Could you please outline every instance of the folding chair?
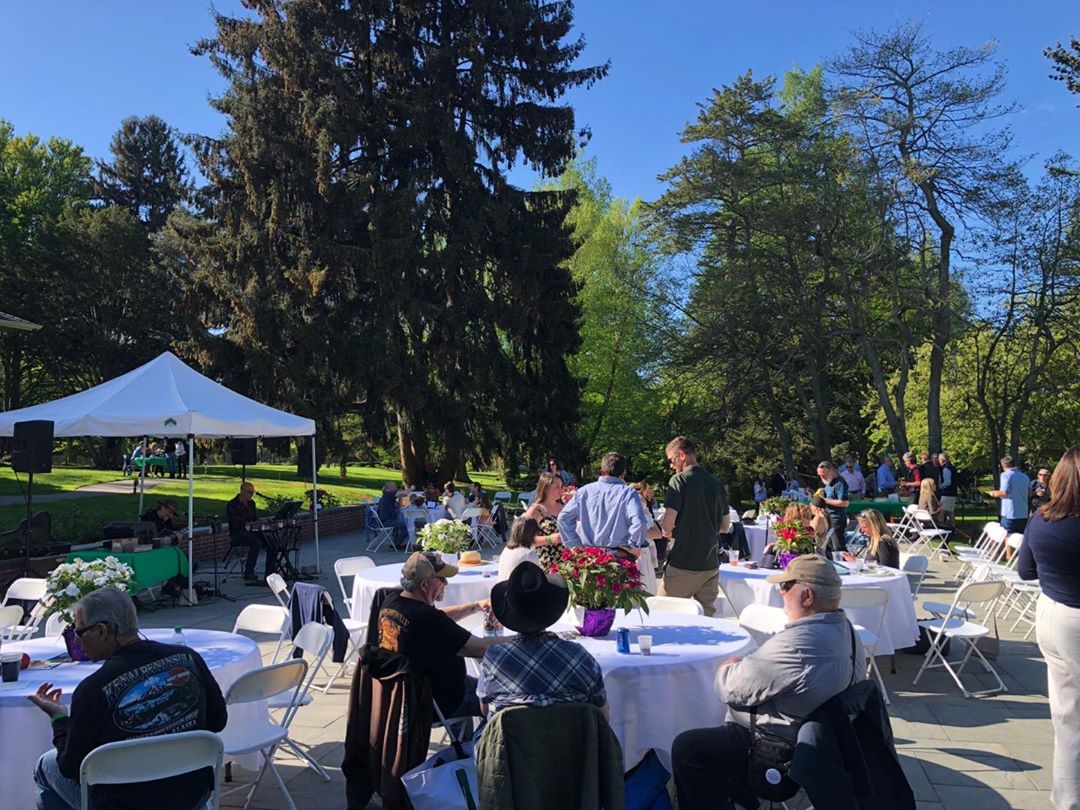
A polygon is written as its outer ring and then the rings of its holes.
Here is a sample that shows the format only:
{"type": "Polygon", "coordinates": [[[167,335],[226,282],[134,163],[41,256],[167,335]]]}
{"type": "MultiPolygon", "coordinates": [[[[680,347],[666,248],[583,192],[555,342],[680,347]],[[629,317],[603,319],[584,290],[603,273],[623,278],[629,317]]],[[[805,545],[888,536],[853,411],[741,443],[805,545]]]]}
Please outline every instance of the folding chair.
{"type": "Polygon", "coordinates": [[[782,608],[766,605],[752,604],[743,609],[738,618],[738,624],[748,631],[753,639],[759,646],[770,637],[784,629],[789,620],[782,608]]]}
{"type": "Polygon", "coordinates": [[[480,549],[481,546],[480,537],[480,533],[478,529],[478,522],[483,513],[483,509],[479,507],[468,507],[461,513],[460,521],[469,525],[473,539],[473,545],[480,549]]]}
{"type": "Polygon", "coordinates": [[[982,563],[996,563],[1004,556],[1008,531],[998,522],[987,522],[974,546],[960,546],[956,548],[956,554],[961,563],[954,579],[958,582],[967,578],[972,568],[976,565],[982,563]]]}
{"type": "Polygon", "coordinates": [[[0,607],[0,639],[9,638],[8,634],[12,633],[20,627],[23,616],[23,608],[17,604],[5,607],[0,607]]]}
{"type": "Polygon", "coordinates": [[[267,577],[266,581],[269,588],[270,588],[279,604],[284,608],[288,608],[290,596],[289,588],[284,578],[279,574],[275,572],[267,577]]]}
{"type": "Polygon", "coordinates": [[[370,553],[377,552],[385,542],[393,544],[394,528],[384,526],[375,508],[369,506],[365,511],[365,535],[367,539],[367,546],[366,550],[370,553]]]}
{"type": "Polygon", "coordinates": [[[901,564],[899,569],[907,575],[912,589],[912,595],[913,599],[917,598],[918,593],[924,581],[929,565],[929,558],[924,555],[913,554],[902,551],[899,555],[901,564]]]}
{"type": "Polygon", "coordinates": [[[888,591],[883,588],[869,588],[853,587],[843,589],[841,594],[840,608],[848,612],[849,619],[864,646],[868,661],[867,674],[875,676],[881,689],[886,706],[891,703],[876,661],[876,652],[880,639],[888,603],[888,591]],[[857,621],[854,612],[854,611],[877,610],[869,628],[857,621]]]}
{"type": "MultiPolygon", "coordinates": [[[[281,693],[270,698],[267,703],[269,710],[283,710],[296,712],[300,707],[308,705],[312,702],[311,687],[316,674],[322,666],[333,640],[333,631],[329,626],[313,621],[305,624],[295,635],[287,659],[297,660],[299,657],[308,662],[307,675],[298,691],[281,693]],[[294,655],[298,650],[302,654],[298,657],[294,655]]],[[[330,776],[313,758],[288,737],[283,743],[297,756],[318,773],[324,782],[330,782],[330,776]]]]}
{"type": "Polygon", "coordinates": [[[493,505],[497,503],[502,503],[506,508],[510,505],[512,498],[511,492],[507,491],[501,491],[494,494],[493,499],[493,505]]]}
{"type": "Polygon", "coordinates": [[[217,735],[204,729],[149,737],[142,737],[104,744],[90,751],[80,764],[81,810],[90,809],[89,791],[92,786],[103,784],[111,785],[140,783],[179,775],[209,767],[213,769],[213,789],[209,806],[216,810],[220,807],[221,772],[224,752],[223,740],[217,735]]]}
{"type": "Polygon", "coordinates": [[[417,530],[416,523],[419,520],[427,521],[428,515],[426,508],[410,506],[402,509],[402,515],[405,521],[407,532],[406,551],[410,551],[415,547],[417,530]]]}
{"type": "Polygon", "coordinates": [[[518,512],[519,514],[527,510],[530,506],[535,497],[535,492],[528,492],[526,493],[519,493],[517,499],[518,512]]]}
{"type": "Polygon", "coordinates": [[[376,566],[374,560],[365,556],[338,558],[334,563],[334,569],[343,601],[347,611],[352,615],[353,604],[351,594],[351,590],[347,590],[344,582],[344,578],[353,578],[362,571],[376,566]]]}
{"type": "Polygon", "coordinates": [[[665,596],[651,596],[646,598],[646,603],[650,611],[656,610],[691,615],[704,615],[704,609],[696,599],[665,596]]]}
{"type": "Polygon", "coordinates": [[[252,604],[243,608],[234,623],[233,633],[247,632],[278,637],[277,642],[271,661],[276,661],[284,641],[289,631],[290,622],[288,610],[283,606],[258,605],[252,604]]]}
{"type": "Polygon", "coordinates": [[[28,639],[36,635],[37,629],[45,614],[45,607],[43,603],[46,598],[47,579],[23,577],[14,580],[8,588],[0,607],[10,607],[12,602],[33,602],[29,608],[27,621],[23,623],[23,608],[21,604],[16,606],[20,608],[19,622],[0,631],[0,640],[18,641],[28,639]]]}
{"type": "Polygon", "coordinates": [[[1008,690],[1000,677],[977,647],[978,639],[990,634],[990,627],[973,622],[969,617],[973,616],[972,607],[986,605],[987,616],[993,612],[994,605],[1004,591],[1005,585],[999,579],[970,583],[959,588],[953,601],[948,610],[942,617],[918,622],[930,634],[930,645],[922,665],[913,682],[915,685],[927,669],[943,665],[966,698],[987,696],[1008,690]],[[964,685],[960,676],[973,653],[979,659],[987,673],[992,674],[997,683],[996,688],[970,692],[964,685]],[[946,640],[963,642],[968,649],[960,661],[949,661],[942,650],[946,640]]]}
{"type": "Polygon", "coordinates": [[[911,548],[911,553],[921,552],[925,547],[929,552],[928,557],[937,551],[940,559],[944,560],[951,555],[947,542],[948,537],[952,534],[951,530],[938,528],[928,510],[916,509],[915,513],[915,526],[919,539],[911,548]]]}
{"type": "MultiPolygon", "coordinates": [[[[226,727],[221,733],[225,755],[232,756],[258,752],[262,754],[263,763],[253,782],[222,791],[222,795],[249,788],[245,805],[249,806],[256,790],[267,770],[274,776],[290,810],[296,810],[296,806],[273,760],[279,747],[289,739],[288,728],[296,712],[296,705],[285,710],[280,722],[262,718],[252,720],[239,713],[231,713],[226,727]]],[[[225,697],[226,706],[266,701],[282,693],[298,693],[303,684],[308,668],[305,660],[295,659],[269,665],[241,675],[229,688],[225,697]]]]}
{"type": "Polygon", "coordinates": [[[892,527],[893,535],[899,540],[904,540],[911,542],[918,534],[915,516],[918,510],[918,506],[909,504],[905,506],[900,520],[892,527]]]}
{"type": "Polygon", "coordinates": [[[62,636],[64,626],[60,618],[60,614],[54,612],[47,617],[44,635],[47,638],[57,638],[62,636]]]}

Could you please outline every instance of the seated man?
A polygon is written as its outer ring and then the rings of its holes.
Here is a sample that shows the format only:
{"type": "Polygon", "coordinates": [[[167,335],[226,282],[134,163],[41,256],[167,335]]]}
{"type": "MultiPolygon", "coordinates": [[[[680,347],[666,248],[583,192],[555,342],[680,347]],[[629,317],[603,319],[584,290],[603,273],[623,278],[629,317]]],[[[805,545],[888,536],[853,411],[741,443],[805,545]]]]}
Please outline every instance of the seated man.
{"type": "Polygon", "coordinates": [[[245,584],[256,586],[264,585],[266,577],[274,572],[273,555],[267,552],[265,556],[264,576],[261,580],[255,576],[255,565],[258,559],[259,551],[265,547],[265,541],[260,533],[251,531],[247,528],[247,524],[257,521],[258,517],[253,498],[256,488],[249,482],[243,482],[238,495],[228,502],[226,509],[231,545],[248,547],[244,571],[245,584]]]}
{"type": "Polygon", "coordinates": [[[177,508],[175,502],[171,500],[163,500],[158,502],[156,508],[147,511],[142,515],[140,519],[145,522],[153,522],[156,527],[156,535],[173,532],[176,530],[173,520],[177,512],[177,508]]]}
{"type": "Polygon", "coordinates": [[[406,522],[399,505],[397,487],[394,482],[387,482],[384,486],[377,509],[378,516],[384,527],[394,528],[392,544],[395,548],[402,546],[407,542],[408,534],[406,522]]]}
{"type": "Polygon", "coordinates": [[[750,808],[758,805],[746,786],[751,735],[749,710],[756,710],[758,729],[795,745],[800,722],[828,700],[865,676],[865,652],[839,604],[842,584],[834,565],[819,555],[804,555],[793,560],[786,570],[769,576],[766,581],[779,584],[789,624],[750,655],[725,661],[718,670],[715,687],[720,698],[727,704],[729,721],[718,727],[686,731],[677,736],[672,747],[672,763],[680,810],[732,808],[732,799],[750,808]]]}
{"type": "MultiPolygon", "coordinates": [[[[196,730],[222,731],[226,724],[228,710],[219,687],[200,655],[189,647],[169,645],[139,638],[135,607],[128,594],[106,587],[82,598],[73,608],[75,630],[90,660],[106,662],[83,679],[72,694],[70,714],[61,701],[61,690],[46,682],[28,699],[52,718],[54,749],[41,756],[35,770],[38,810],[58,810],[80,807],[79,769],[85,756],[103,744],[136,738],[196,730]]],[[[206,806],[212,786],[212,775],[208,768],[179,776],[132,785],[100,785],[91,790],[92,806],[122,809],[189,810],[206,806]]]]}
{"type": "Polygon", "coordinates": [[[508,579],[495,585],[492,591],[491,605],[496,618],[507,628],[521,634],[489,649],[483,658],[477,691],[484,714],[515,705],[548,706],[559,703],[590,703],[602,709],[606,718],[608,712],[602,672],[598,662],[583,646],[546,631],[565,613],[570,591],[558,575],[547,575],[535,563],[524,561],[514,568],[508,579]]]}
{"type": "Polygon", "coordinates": [[[446,580],[457,573],[457,567],[446,564],[436,552],[415,552],[403,564],[401,583],[404,592],[387,597],[378,615],[378,646],[408,658],[429,678],[434,698],[444,716],[466,718],[481,715],[476,692],[476,678],[466,677],[464,657],[481,658],[489,646],[507,640],[499,637],[489,638],[476,637],[456,622],[489,606],[490,599],[439,609],[434,606],[442,597],[446,587],[446,580]]]}

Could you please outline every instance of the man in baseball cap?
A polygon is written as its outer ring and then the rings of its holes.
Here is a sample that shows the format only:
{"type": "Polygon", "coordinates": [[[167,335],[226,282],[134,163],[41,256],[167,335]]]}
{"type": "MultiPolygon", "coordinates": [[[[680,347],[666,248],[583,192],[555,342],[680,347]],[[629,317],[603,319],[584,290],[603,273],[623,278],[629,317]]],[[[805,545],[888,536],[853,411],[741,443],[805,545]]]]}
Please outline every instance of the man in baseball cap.
{"type": "Polygon", "coordinates": [[[447,580],[457,574],[458,568],[447,563],[436,552],[415,552],[407,559],[402,568],[402,592],[386,598],[378,615],[378,646],[405,656],[429,678],[436,703],[447,718],[480,716],[480,709],[476,691],[476,678],[466,677],[464,657],[481,658],[490,644],[502,642],[504,638],[483,638],[475,636],[457,623],[468,616],[491,606],[488,599],[440,608],[434,606],[445,594],[447,580]]]}
{"type": "Polygon", "coordinates": [[[855,632],[839,605],[842,581],[835,566],[821,555],[803,555],[792,560],[785,570],[769,576],[766,581],[778,585],[788,623],[746,658],[735,658],[721,664],[715,684],[720,699],[728,705],[728,721],[718,727],[685,731],[676,738],[671,751],[679,808],[728,807],[731,800],[753,807],[757,803],[747,787],[751,708],[756,713],[756,727],[794,745],[800,725],[813,711],[853,683],[865,679],[867,658],[855,632]]]}

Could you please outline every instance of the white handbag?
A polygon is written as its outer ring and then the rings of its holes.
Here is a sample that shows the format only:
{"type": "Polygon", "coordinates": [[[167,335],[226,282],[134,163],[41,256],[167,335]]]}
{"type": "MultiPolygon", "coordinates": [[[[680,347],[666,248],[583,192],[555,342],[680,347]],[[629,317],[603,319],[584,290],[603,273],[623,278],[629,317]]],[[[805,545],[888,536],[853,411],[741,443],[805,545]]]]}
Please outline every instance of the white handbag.
{"type": "Polygon", "coordinates": [[[453,747],[436,754],[417,767],[404,774],[401,778],[414,810],[478,810],[478,785],[473,742],[468,742],[461,746],[465,757],[459,758],[453,747]]]}

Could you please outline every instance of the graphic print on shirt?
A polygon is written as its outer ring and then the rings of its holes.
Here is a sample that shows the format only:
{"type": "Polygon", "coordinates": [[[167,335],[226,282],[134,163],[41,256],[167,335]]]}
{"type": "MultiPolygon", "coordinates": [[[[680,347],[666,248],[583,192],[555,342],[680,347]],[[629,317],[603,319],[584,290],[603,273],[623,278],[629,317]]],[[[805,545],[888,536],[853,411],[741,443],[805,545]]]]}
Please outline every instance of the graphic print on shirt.
{"type": "Polygon", "coordinates": [[[200,690],[199,682],[193,670],[193,661],[189,655],[176,653],[125,673],[105,686],[103,692],[113,711],[113,721],[117,728],[134,735],[150,736],[195,729],[197,725],[200,690]]]}
{"type": "Polygon", "coordinates": [[[379,647],[394,652],[401,652],[400,642],[399,638],[402,631],[408,624],[408,620],[401,614],[395,610],[384,609],[379,615],[379,647]]]}

